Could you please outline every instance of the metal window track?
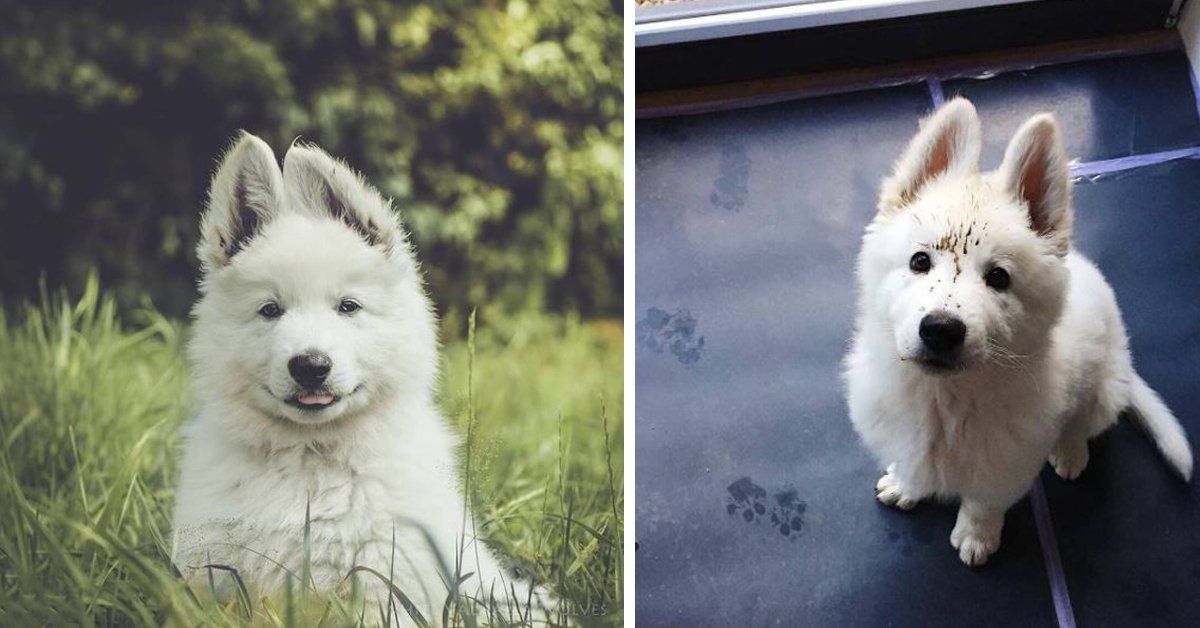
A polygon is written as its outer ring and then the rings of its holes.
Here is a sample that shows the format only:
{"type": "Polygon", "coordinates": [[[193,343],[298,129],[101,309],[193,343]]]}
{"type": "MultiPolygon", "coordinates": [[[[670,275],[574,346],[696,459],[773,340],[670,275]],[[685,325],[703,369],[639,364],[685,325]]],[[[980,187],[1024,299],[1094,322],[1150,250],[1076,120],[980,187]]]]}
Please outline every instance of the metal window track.
{"type": "Polygon", "coordinates": [[[653,46],[732,37],[786,30],[801,29],[995,6],[1032,2],[1037,0],[829,0],[756,8],[736,9],[737,2],[729,2],[730,10],[671,19],[635,18],[634,34],[636,47],[653,46]]]}

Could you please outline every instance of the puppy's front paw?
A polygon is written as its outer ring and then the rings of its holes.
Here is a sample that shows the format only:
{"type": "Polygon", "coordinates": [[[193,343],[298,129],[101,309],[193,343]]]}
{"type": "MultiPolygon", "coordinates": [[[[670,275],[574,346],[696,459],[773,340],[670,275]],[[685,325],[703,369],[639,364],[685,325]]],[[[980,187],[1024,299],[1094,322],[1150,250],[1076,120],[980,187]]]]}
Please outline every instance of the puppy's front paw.
{"type": "Polygon", "coordinates": [[[1048,459],[1050,463],[1059,477],[1065,480],[1072,480],[1078,477],[1086,468],[1089,461],[1089,453],[1087,442],[1083,442],[1065,446],[1060,444],[1048,459]]]}
{"type": "Polygon", "coordinates": [[[950,539],[952,546],[959,551],[959,556],[963,563],[969,566],[980,566],[986,563],[990,555],[999,549],[1002,525],[994,525],[989,522],[979,523],[960,516],[952,533],[950,539]]]}
{"type": "Polygon", "coordinates": [[[888,467],[886,472],[878,481],[875,488],[877,499],[883,504],[903,510],[910,510],[915,507],[919,500],[908,492],[895,474],[895,463],[888,467]]]}

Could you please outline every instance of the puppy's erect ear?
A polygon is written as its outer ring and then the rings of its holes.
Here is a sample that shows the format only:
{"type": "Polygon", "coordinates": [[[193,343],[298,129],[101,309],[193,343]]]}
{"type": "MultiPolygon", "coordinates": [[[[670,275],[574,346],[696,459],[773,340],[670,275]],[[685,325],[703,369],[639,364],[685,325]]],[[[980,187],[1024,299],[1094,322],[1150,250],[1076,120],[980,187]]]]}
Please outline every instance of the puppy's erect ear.
{"type": "Polygon", "coordinates": [[[895,165],[893,174],[884,181],[878,207],[881,214],[897,213],[915,199],[923,186],[934,178],[944,174],[965,174],[977,171],[981,147],[981,133],[978,115],[970,102],[960,97],[948,102],[923,121],[919,130],[895,165]]]}
{"type": "Polygon", "coordinates": [[[205,273],[211,272],[229,263],[232,258],[278,211],[280,198],[283,188],[281,173],[270,146],[257,137],[243,131],[222,159],[210,185],[207,207],[201,222],[201,237],[197,252],[205,273]]]}
{"type": "Polygon", "coordinates": [[[1071,223],[1070,192],[1067,158],[1063,149],[1060,130],[1053,115],[1044,113],[1032,117],[1023,124],[1008,145],[1003,162],[996,174],[1004,189],[1027,206],[1031,227],[1038,235],[1053,241],[1057,255],[1065,255],[1068,249],[1071,223]]]}
{"type": "Polygon", "coordinates": [[[390,256],[407,253],[407,244],[389,202],[346,165],[314,146],[296,144],[285,154],[283,171],[286,189],[301,210],[314,215],[328,215],[345,224],[355,231],[370,245],[379,247],[390,256]]]}

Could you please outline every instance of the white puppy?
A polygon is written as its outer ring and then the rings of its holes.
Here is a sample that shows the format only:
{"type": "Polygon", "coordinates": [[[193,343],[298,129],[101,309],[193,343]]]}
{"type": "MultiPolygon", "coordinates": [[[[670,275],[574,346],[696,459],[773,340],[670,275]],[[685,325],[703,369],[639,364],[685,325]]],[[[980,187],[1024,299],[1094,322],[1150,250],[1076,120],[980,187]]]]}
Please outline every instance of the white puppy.
{"type": "Polygon", "coordinates": [[[860,295],[855,338],[844,365],[850,417],[862,440],[887,469],[875,488],[880,502],[907,510],[924,498],[960,498],[962,503],[950,541],[965,564],[980,565],[999,547],[1005,511],[1026,493],[1047,458],[1061,478],[1076,478],[1088,463],[1088,440],[1115,423],[1121,410],[1131,409],[1178,474],[1190,480],[1193,458],[1182,427],[1157,395],[1134,371],[1122,319],[1113,293],[1096,267],[1070,246],[1071,212],[1067,165],[1057,124],[1050,114],[1035,115],[1016,132],[997,171],[978,173],[981,138],[978,116],[970,102],[956,98],[926,120],[882,186],[877,215],[865,231],[858,269],[860,295]]]}
{"type": "MultiPolygon", "coordinates": [[[[319,589],[345,589],[351,570],[362,565],[389,577],[427,620],[439,619],[456,573],[468,577],[459,590],[469,596],[526,599],[528,588],[508,580],[487,547],[475,539],[456,470],[456,441],[436,408],[437,350],[435,321],[414,254],[388,202],[347,167],[315,147],[295,145],[286,153],[282,173],[270,148],[258,138],[244,133],[224,158],[212,182],[198,253],[204,269],[190,350],[198,414],[187,428],[174,520],[173,559],[186,576],[207,582],[211,564],[234,568],[255,592],[266,595],[283,592],[289,573],[296,588],[305,573],[319,589]]],[[[378,603],[387,604],[388,588],[373,573],[355,573],[373,616],[378,603]]],[[[213,580],[232,583],[228,573],[217,571],[213,580]]]]}

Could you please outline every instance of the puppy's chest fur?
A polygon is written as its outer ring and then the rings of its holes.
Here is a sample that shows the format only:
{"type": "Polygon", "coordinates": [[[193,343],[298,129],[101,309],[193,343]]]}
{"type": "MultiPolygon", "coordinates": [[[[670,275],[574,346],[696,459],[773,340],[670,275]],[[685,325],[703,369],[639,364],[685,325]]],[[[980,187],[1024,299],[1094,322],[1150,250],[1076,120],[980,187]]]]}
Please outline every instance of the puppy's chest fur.
{"type": "Polygon", "coordinates": [[[899,462],[899,474],[918,491],[946,496],[1012,490],[1004,479],[1019,477],[1030,464],[1037,464],[1048,454],[1060,429],[1065,401],[1061,394],[1044,394],[1061,386],[1058,378],[1047,368],[1031,365],[1028,370],[998,369],[969,380],[947,381],[908,377],[902,372],[877,372],[866,377],[876,385],[850,386],[860,389],[856,402],[864,402],[864,412],[852,413],[866,442],[885,459],[899,462]]]}
{"type": "MultiPolygon", "coordinates": [[[[347,531],[358,529],[369,530],[373,511],[390,503],[387,473],[369,465],[331,458],[329,453],[317,448],[298,447],[285,451],[266,454],[239,477],[227,479],[231,482],[222,498],[236,504],[251,505],[260,513],[272,506],[282,509],[295,510],[297,503],[305,507],[310,524],[320,525],[325,522],[334,522],[347,531]]],[[[393,491],[401,487],[391,487],[393,491]]]]}
{"type": "Polygon", "coordinates": [[[924,443],[914,443],[917,455],[913,457],[912,480],[928,487],[935,493],[956,493],[977,480],[976,476],[993,464],[1002,469],[1014,466],[1013,458],[1028,457],[1028,449],[1049,449],[1051,440],[1041,438],[1037,431],[1022,430],[1021,422],[1013,419],[1031,414],[1040,418],[1043,423],[1053,422],[1054,416],[1046,416],[1048,410],[1017,396],[1009,397],[972,391],[942,390],[931,391],[924,400],[915,399],[911,410],[913,419],[922,423],[914,433],[924,435],[924,443]]]}
{"type": "MultiPolygon", "coordinates": [[[[272,451],[245,447],[235,454],[226,449],[219,462],[201,453],[190,461],[208,469],[201,482],[187,488],[188,501],[180,503],[177,518],[177,549],[182,569],[212,563],[235,565],[269,585],[285,575],[274,564],[296,571],[306,559],[314,581],[324,586],[336,585],[358,564],[386,572],[392,567],[393,538],[402,552],[419,555],[427,549],[417,529],[404,523],[410,520],[435,529],[453,528],[463,505],[455,496],[450,470],[409,468],[413,460],[397,450],[395,457],[359,452],[356,457],[334,447],[293,447],[272,451]]],[[[425,569],[437,573],[429,561],[417,559],[425,569]]],[[[185,475],[185,481],[202,475],[185,475]]]]}

